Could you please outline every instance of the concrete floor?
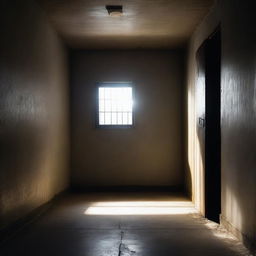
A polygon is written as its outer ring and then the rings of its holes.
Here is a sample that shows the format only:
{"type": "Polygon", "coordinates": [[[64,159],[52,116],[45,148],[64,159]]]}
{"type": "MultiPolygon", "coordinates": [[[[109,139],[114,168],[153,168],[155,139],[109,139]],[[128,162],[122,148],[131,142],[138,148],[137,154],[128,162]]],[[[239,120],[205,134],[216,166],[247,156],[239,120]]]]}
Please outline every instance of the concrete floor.
{"type": "Polygon", "coordinates": [[[169,195],[165,193],[143,194],[128,193],[124,194],[69,194],[56,201],[49,210],[39,218],[2,244],[0,248],[0,255],[5,256],[19,255],[54,256],[135,256],[171,256],[196,255],[215,256],[248,255],[243,246],[236,240],[231,237],[214,223],[206,220],[196,213],[191,202],[181,195],[169,195]]]}

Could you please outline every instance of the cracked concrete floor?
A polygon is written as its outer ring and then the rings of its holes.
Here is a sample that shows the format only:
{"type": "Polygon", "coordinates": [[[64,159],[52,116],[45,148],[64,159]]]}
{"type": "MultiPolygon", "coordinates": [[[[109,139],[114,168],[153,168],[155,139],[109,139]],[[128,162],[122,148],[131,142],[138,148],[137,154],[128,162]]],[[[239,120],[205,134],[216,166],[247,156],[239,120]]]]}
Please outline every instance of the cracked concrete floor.
{"type": "Polygon", "coordinates": [[[4,256],[23,255],[50,256],[54,255],[69,256],[169,256],[197,255],[212,256],[230,256],[249,255],[245,248],[235,239],[223,230],[216,224],[201,217],[196,213],[191,202],[182,195],[172,195],[165,193],[96,193],[72,194],[66,195],[54,202],[50,209],[31,224],[27,226],[4,242],[0,248],[0,255],[4,256]]]}

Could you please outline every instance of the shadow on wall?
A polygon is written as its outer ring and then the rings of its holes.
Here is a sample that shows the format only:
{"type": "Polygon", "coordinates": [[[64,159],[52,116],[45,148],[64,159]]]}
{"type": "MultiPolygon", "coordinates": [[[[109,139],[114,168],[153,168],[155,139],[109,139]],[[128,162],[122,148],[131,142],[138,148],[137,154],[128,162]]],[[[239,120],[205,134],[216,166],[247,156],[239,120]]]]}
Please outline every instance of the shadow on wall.
{"type": "MultiPolygon", "coordinates": [[[[4,170],[1,176],[1,188],[4,192],[1,196],[1,215],[3,215],[9,219],[1,218],[4,223],[0,223],[2,227],[5,223],[9,223],[8,219],[12,220],[17,218],[22,215],[26,214],[27,209],[32,206],[24,204],[23,199],[19,200],[19,196],[17,198],[17,190],[19,195],[23,194],[27,196],[34,193],[26,186],[34,180],[42,181],[38,185],[39,190],[45,179],[45,169],[47,157],[47,147],[49,142],[43,137],[38,136],[38,134],[43,134],[47,131],[47,127],[41,127],[26,123],[23,127],[20,127],[18,133],[16,129],[8,129],[2,137],[1,135],[1,169],[4,170]],[[12,205],[12,209],[8,209],[8,204],[12,205]],[[14,187],[18,190],[13,189],[14,187]]],[[[45,185],[42,189],[46,189],[45,185]]]]}
{"type": "Polygon", "coordinates": [[[185,170],[187,170],[186,176],[185,179],[186,179],[185,182],[186,186],[185,187],[185,191],[189,198],[191,198],[192,201],[193,197],[192,199],[193,195],[192,190],[192,170],[191,170],[189,162],[186,159],[185,166],[185,170]]]}
{"type": "Polygon", "coordinates": [[[67,120],[68,100],[68,81],[66,50],[59,38],[48,22],[42,11],[35,1],[31,0],[23,1],[13,0],[1,2],[0,14],[2,29],[4,35],[0,40],[0,151],[1,162],[0,181],[0,226],[5,226],[23,217],[50,199],[66,187],[68,183],[67,161],[68,157],[68,124],[67,120]]]}

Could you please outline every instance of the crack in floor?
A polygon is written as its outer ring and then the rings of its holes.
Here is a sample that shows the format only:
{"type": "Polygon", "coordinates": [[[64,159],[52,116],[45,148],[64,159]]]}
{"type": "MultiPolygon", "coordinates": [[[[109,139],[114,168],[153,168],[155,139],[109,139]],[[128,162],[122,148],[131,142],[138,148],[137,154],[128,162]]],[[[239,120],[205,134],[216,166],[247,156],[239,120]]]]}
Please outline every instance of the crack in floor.
{"type": "Polygon", "coordinates": [[[128,246],[127,246],[123,243],[124,231],[121,231],[121,237],[120,241],[119,248],[118,256],[130,256],[135,254],[137,252],[135,251],[130,250],[128,246]]]}

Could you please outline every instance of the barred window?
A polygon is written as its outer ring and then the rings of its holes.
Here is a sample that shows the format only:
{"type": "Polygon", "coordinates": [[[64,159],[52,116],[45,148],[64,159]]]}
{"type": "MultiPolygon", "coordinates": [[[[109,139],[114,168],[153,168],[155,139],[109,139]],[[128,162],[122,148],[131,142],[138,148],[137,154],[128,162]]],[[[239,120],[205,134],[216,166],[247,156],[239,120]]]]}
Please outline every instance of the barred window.
{"type": "Polygon", "coordinates": [[[133,91],[132,87],[130,83],[101,83],[98,88],[98,126],[133,126],[133,91]]]}

